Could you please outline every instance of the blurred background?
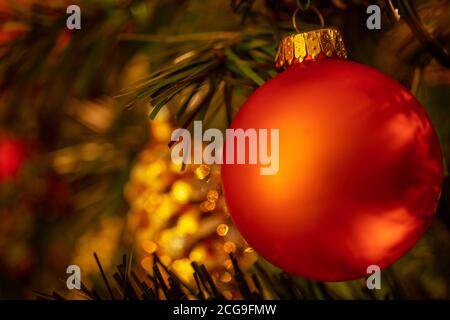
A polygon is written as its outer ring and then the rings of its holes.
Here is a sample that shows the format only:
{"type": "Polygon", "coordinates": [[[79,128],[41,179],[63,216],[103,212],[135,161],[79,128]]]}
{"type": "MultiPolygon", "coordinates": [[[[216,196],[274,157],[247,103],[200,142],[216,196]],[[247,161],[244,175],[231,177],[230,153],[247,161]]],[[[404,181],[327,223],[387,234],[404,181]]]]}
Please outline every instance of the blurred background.
{"type": "MultiPolygon", "coordinates": [[[[450,298],[450,181],[446,178],[438,212],[428,232],[408,254],[382,274],[387,285],[378,292],[365,292],[365,280],[334,284],[312,282],[286,275],[260,258],[245,242],[233,226],[221,193],[220,169],[207,165],[178,167],[171,162],[168,144],[172,129],[190,124],[195,117],[202,117],[209,126],[225,129],[241,105],[257,86],[258,79],[266,80],[275,75],[273,60],[278,40],[283,34],[292,33],[291,16],[297,5],[295,0],[206,1],[196,0],[57,0],[45,2],[30,0],[0,0],[0,299],[37,298],[39,292],[58,292],[61,298],[82,299],[91,297],[65,290],[66,267],[72,263],[81,266],[83,284],[105,295],[105,288],[93,253],[96,252],[106,274],[112,274],[125,253],[138,279],[154,273],[155,252],[165,270],[187,286],[196,287],[192,261],[204,264],[222,296],[230,300],[246,297],[242,284],[258,288],[262,298],[315,298],[373,299],[450,298]],[[72,4],[80,5],[82,14],[82,30],[68,30],[66,8],[72,4]],[[176,87],[180,73],[198,75],[181,87],[176,87]],[[229,253],[236,257],[243,274],[239,277],[229,253]],[[195,69],[198,61],[206,62],[207,68],[195,69]],[[260,285],[254,275],[264,280],[260,285]]],[[[446,163],[450,161],[450,70],[429,49],[425,48],[403,18],[399,18],[386,1],[378,1],[382,9],[382,30],[366,29],[366,7],[376,1],[352,0],[311,1],[322,13],[327,23],[341,28],[351,59],[373,66],[395,78],[412,91],[425,107],[437,130],[446,163]]],[[[450,1],[440,0],[411,1],[423,27],[438,42],[441,49],[448,52],[450,45],[450,1]]],[[[317,17],[306,12],[299,17],[307,29],[318,25],[317,17]]],[[[156,289],[157,298],[168,298],[156,289]]],[[[113,292],[118,298],[120,288],[113,287],[113,292]]]]}

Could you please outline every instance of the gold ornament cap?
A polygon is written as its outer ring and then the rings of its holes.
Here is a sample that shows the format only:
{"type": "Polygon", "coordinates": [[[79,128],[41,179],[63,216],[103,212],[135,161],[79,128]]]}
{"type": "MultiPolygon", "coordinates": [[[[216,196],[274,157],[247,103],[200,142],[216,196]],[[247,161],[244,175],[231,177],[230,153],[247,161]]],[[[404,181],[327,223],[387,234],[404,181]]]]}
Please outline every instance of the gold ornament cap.
{"type": "Polygon", "coordinates": [[[330,58],[347,59],[347,53],[341,32],[335,28],[329,27],[324,27],[324,20],[321,14],[315,7],[311,6],[311,8],[319,17],[321,22],[322,28],[306,32],[300,32],[296,23],[296,17],[301,8],[298,8],[294,13],[292,21],[297,33],[283,38],[279,44],[275,60],[275,67],[278,69],[285,69],[292,65],[299,64],[306,61],[317,60],[325,58],[330,58]]]}

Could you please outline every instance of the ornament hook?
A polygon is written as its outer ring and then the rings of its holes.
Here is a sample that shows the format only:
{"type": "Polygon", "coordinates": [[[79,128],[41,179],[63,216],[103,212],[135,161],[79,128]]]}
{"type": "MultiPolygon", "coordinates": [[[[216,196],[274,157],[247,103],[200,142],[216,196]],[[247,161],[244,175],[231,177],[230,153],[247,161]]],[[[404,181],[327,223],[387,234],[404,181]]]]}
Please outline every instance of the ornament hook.
{"type": "Polygon", "coordinates": [[[300,0],[296,0],[297,6],[303,8],[303,10],[308,10],[311,4],[311,0],[307,0],[306,3],[307,4],[302,4],[302,1],[300,0]]]}
{"type": "Polygon", "coordinates": [[[294,12],[292,18],[292,23],[297,33],[300,33],[301,32],[297,25],[297,21],[296,23],[298,13],[301,11],[306,11],[311,10],[315,12],[318,17],[320,21],[321,27],[324,27],[325,25],[325,21],[323,16],[318,9],[314,6],[309,4],[309,0],[308,3],[305,7],[301,6],[298,6],[296,10],[294,12]]]}

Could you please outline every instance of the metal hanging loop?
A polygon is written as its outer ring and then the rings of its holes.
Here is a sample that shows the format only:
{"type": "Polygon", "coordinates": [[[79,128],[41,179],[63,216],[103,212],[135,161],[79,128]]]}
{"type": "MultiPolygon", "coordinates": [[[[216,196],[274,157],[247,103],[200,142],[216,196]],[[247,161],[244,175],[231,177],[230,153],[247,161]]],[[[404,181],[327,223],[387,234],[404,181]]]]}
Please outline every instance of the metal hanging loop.
{"type": "Polygon", "coordinates": [[[311,4],[311,0],[307,0],[306,3],[307,4],[302,4],[302,1],[300,0],[296,0],[297,6],[297,7],[301,7],[304,10],[308,10],[311,4]]]}
{"type": "Polygon", "coordinates": [[[315,12],[318,17],[320,21],[321,27],[324,27],[325,25],[325,21],[323,16],[318,9],[314,6],[309,4],[309,0],[307,6],[308,9],[304,9],[302,6],[298,6],[296,10],[294,12],[292,18],[292,23],[297,33],[301,33],[301,31],[297,24],[297,15],[302,11],[306,11],[311,10],[315,12]]]}

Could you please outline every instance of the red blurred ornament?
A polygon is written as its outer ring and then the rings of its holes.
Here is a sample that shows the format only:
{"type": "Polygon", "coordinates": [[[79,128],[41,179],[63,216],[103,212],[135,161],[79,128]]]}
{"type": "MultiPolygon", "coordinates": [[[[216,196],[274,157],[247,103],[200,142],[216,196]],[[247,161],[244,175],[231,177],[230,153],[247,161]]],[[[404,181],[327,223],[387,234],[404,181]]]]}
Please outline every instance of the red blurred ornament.
{"type": "Polygon", "coordinates": [[[9,135],[0,133],[0,183],[7,181],[14,178],[18,173],[26,157],[26,150],[24,142],[18,139],[9,136],[9,135]]]}
{"type": "MultiPolygon", "coordinates": [[[[274,265],[299,276],[322,281],[344,281],[366,276],[368,265],[378,265],[382,270],[397,260],[411,248],[426,230],[434,215],[440,194],[443,173],[441,153],[437,137],[430,121],[420,103],[397,82],[370,67],[336,58],[346,56],[339,33],[331,29],[323,29],[313,32],[289,37],[283,40],[277,62],[278,66],[289,66],[286,71],[267,82],[248,99],[233,121],[231,129],[279,129],[279,172],[274,175],[260,175],[261,165],[243,164],[222,164],[222,181],[226,201],[234,223],[251,246],[274,265]]],[[[245,147],[248,155],[249,144],[245,147]]]]}

